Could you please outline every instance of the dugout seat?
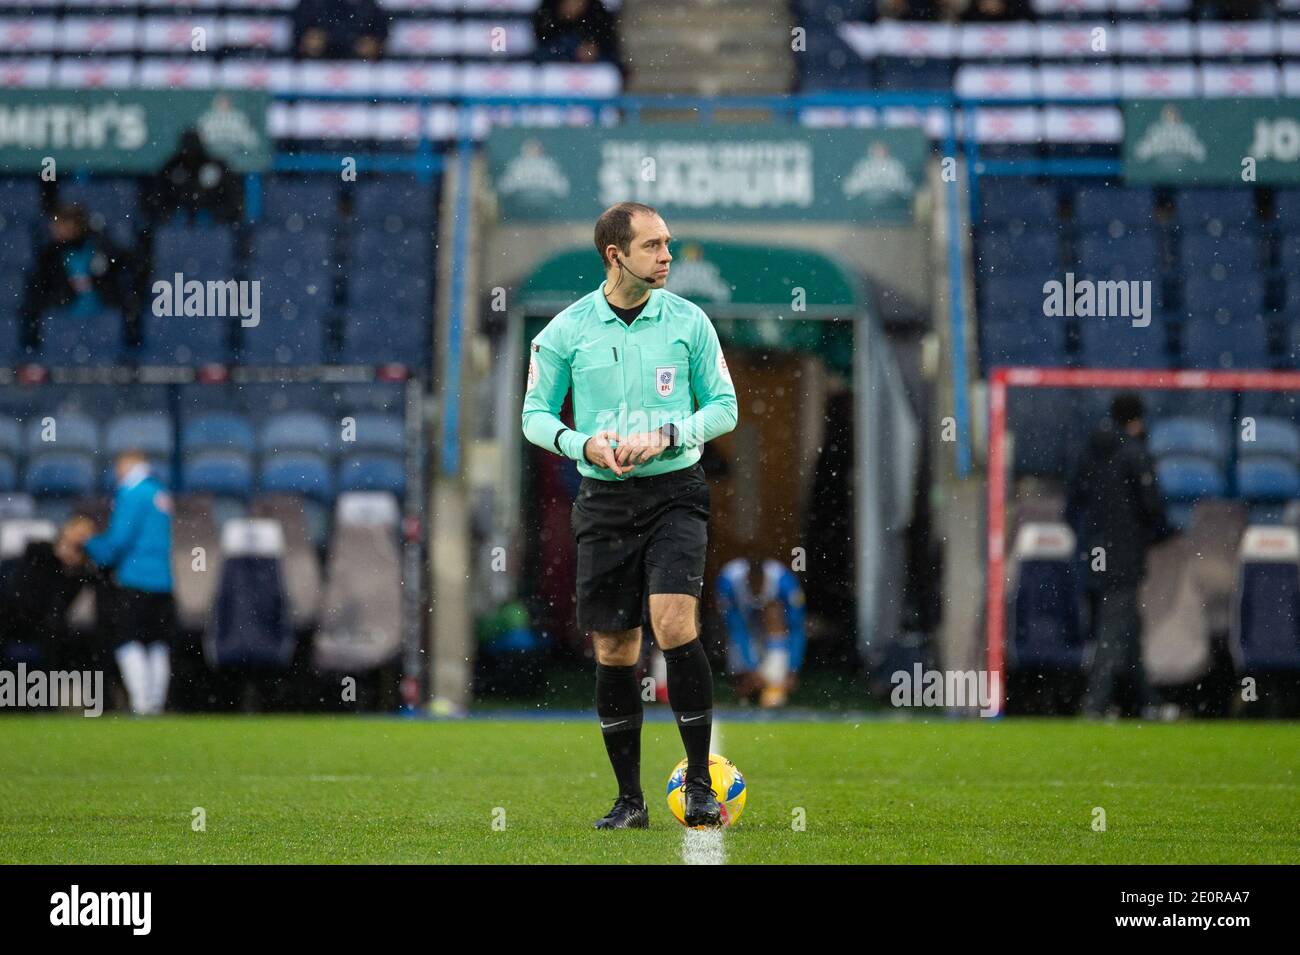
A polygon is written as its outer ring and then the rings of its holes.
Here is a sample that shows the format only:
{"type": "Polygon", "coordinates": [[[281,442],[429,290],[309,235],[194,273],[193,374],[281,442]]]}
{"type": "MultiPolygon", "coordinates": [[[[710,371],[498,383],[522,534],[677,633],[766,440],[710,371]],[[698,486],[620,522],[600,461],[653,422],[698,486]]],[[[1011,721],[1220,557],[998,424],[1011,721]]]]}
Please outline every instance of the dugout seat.
{"type": "Polygon", "coordinates": [[[288,598],[294,626],[299,629],[315,626],[319,617],[322,593],[321,570],[319,559],[309,528],[305,504],[302,498],[291,495],[272,494],[255,496],[250,506],[250,517],[272,520],[278,523],[282,529],[285,545],[282,562],[286,594],[288,598]]]}
{"type": "Polygon", "coordinates": [[[173,590],[178,624],[182,630],[201,632],[209,621],[222,569],[222,557],[212,496],[205,494],[181,494],[174,498],[172,545],[173,590]],[[197,569],[195,548],[202,548],[203,562],[197,569]]]}
{"type": "Polygon", "coordinates": [[[205,658],[214,669],[239,668],[283,670],[291,663],[296,643],[291,611],[285,589],[281,562],[285,551],[284,535],[278,522],[265,520],[230,520],[221,528],[222,569],[209,625],[204,634],[205,658]]]}
{"type": "Polygon", "coordinates": [[[1078,612],[1078,592],[1075,559],[1076,540],[1073,531],[1063,523],[1026,523],[1019,528],[1011,554],[1008,596],[1008,665],[1011,669],[1077,671],[1083,667],[1083,637],[1078,612]]]}
{"type": "Polygon", "coordinates": [[[314,662],[321,670],[355,672],[376,668],[394,660],[401,648],[402,600],[402,565],[397,530],[400,516],[396,499],[383,492],[352,492],[340,495],[336,507],[335,529],[330,542],[327,578],[320,625],[314,644],[314,662]]]}
{"type": "Polygon", "coordinates": [[[1283,526],[1253,526],[1247,528],[1241,542],[1237,586],[1234,596],[1235,610],[1230,647],[1239,672],[1300,671],[1300,535],[1295,528],[1283,526]]]}

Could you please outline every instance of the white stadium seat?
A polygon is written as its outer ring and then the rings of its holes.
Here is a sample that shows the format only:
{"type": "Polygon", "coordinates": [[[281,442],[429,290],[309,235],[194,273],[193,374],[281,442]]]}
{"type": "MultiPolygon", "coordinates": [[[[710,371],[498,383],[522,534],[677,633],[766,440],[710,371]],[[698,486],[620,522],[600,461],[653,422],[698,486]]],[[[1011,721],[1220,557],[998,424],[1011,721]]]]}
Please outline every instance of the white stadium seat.
{"type": "Polygon", "coordinates": [[[59,23],[55,18],[49,17],[27,18],[5,17],[0,19],[0,50],[8,54],[52,51],[58,49],[59,23]]]}
{"type": "Polygon", "coordinates": [[[275,92],[287,92],[293,89],[293,62],[286,60],[266,60],[228,59],[221,63],[219,71],[220,85],[234,89],[257,89],[275,92]]]}
{"type": "Polygon", "coordinates": [[[1045,22],[1037,26],[1037,41],[1038,55],[1044,59],[1083,59],[1098,60],[1113,57],[1116,53],[1114,27],[1102,21],[1073,23],[1045,22]],[[1098,37],[1104,45],[1104,49],[1098,51],[1098,37]]]}
{"type": "Polygon", "coordinates": [[[1038,96],[1040,91],[1038,72],[1034,68],[1025,66],[1003,67],[964,65],[958,69],[953,86],[957,95],[964,98],[1011,99],[1038,96]]]}
{"type": "Polygon", "coordinates": [[[1117,143],[1123,140],[1123,122],[1122,111],[1116,107],[1048,107],[1043,110],[1043,128],[1046,141],[1056,143],[1117,143]]]}
{"type": "Polygon", "coordinates": [[[113,53],[132,52],[138,49],[141,41],[139,21],[134,17],[68,17],[62,20],[59,47],[62,51],[78,53],[113,53]]]}
{"type": "Polygon", "coordinates": [[[1084,64],[1064,66],[1044,66],[1039,68],[1040,88],[1044,96],[1063,99],[1106,98],[1114,96],[1118,93],[1118,72],[1112,64],[1084,64]]]}
{"type": "Polygon", "coordinates": [[[456,92],[459,75],[456,64],[444,61],[425,62],[392,62],[376,64],[373,75],[375,91],[389,94],[450,96],[456,92]]]}
{"type": "Polygon", "coordinates": [[[165,58],[141,60],[137,77],[137,87],[149,89],[207,89],[215,86],[218,73],[214,60],[195,57],[183,58],[165,58]]]}
{"type": "Polygon", "coordinates": [[[1113,0],[1032,0],[1032,8],[1040,17],[1065,16],[1098,16],[1110,13],[1114,6],[1113,0]]]}
{"type": "Polygon", "coordinates": [[[367,93],[371,91],[373,66],[369,63],[349,61],[326,61],[322,62],[304,62],[296,64],[293,75],[292,88],[295,92],[312,93],[367,93]]]}
{"type": "Polygon", "coordinates": [[[879,49],[878,35],[874,24],[859,22],[842,22],[837,25],[837,31],[840,37],[861,59],[868,60],[873,59],[878,55],[879,49]]]}
{"type": "Polygon", "coordinates": [[[1201,95],[1208,98],[1267,97],[1279,95],[1281,85],[1279,71],[1273,64],[1246,65],[1233,65],[1213,64],[1200,67],[1201,95]]]}
{"type": "Polygon", "coordinates": [[[68,89],[96,89],[131,88],[136,86],[136,62],[129,58],[79,58],[60,60],[56,67],[53,85],[68,89]]]}
{"type": "Polygon", "coordinates": [[[1186,59],[1193,54],[1193,37],[1192,24],[1185,22],[1125,22],[1117,26],[1117,52],[1121,57],[1133,59],[1156,58],[1186,59]]]}
{"type": "Polygon", "coordinates": [[[1157,66],[1149,66],[1137,64],[1125,64],[1120,67],[1120,96],[1131,98],[1152,97],[1194,97],[1198,87],[1195,67],[1190,64],[1172,64],[1157,66]]]}
{"type": "Polygon", "coordinates": [[[878,55],[884,57],[941,59],[954,57],[957,51],[957,31],[952,25],[941,23],[904,22],[888,20],[883,20],[876,26],[878,55]]]}
{"type": "Polygon", "coordinates": [[[39,57],[0,61],[0,88],[45,88],[51,86],[54,73],[54,62],[52,58],[39,57]]]}
{"type": "Polygon", "coordinates": [[[197,52],[194,48],[197,30],[204,30],[204,44],[208,52],[215,52],[220,45],[219,20],[211,16],[177,17],[152,17],[142,18],[140,30],[140,49],[152,53],[168,53],[187,56],[197,52]]]}
{"type": "Polygon", "coordinates": [[[1131,15],[1135,16],[1161,14],[1166,15],[1181,14],[1185,15],[1190,12],[1191,0],[1114,0],[1114,8],[1117,15],[1131,15]]]}
{"type": "Polygon", "coordinates": [[[459,53],[460,33],[457,23],[451,20],[408,20],[396,21],[391,28],[385,50],[391,56],[451,56],[459,53]]]}
{"type": "Polygon", "coordinates": [[[994,59],[1026,59],[1034,56],[1037,49],[1037,34],[1033,25],[1027,22],[1000,24],[967,24],[961,27],[958,45],[958,53],[961,58],[969,60],[994,59]]]}
{"type": "Polygon", "coordinates": [[[467,64],[460,68],[459,83],[459,92],[464,95],[497,95],[526,96],[537,95],[540,90],[540,78],[538,68],[531,64],[502,63],[498,65],[478,64],[467,64]]]}
{"type": "Polygon", "coordinates": [[[1206,58],[1255,57],[1273,57],[1278,48],[1278,34],[1275,24],[1259,22],[1247,23],[1217,23],[1201,22],[1196,26],[1197,54],[1206,58]]]}
{"type": "Polygon", "coordinates": [[[553,96],[586,96],[605,97],[617,95],[621,91],[622,79],[615,65],[605,63],[580,65],[576,64],[548,63],[541,66],[539,72],[538,92],[542,95],[553,96]]]}
{"type": "Polygon", "coordinates": [[[278,52],[288,52],[292,45],[292,21],[287,17],[256,16],[234,16],[224,18],[221,22],[221,45],[227,49],[246,50],[264,50],[278,52]]]}
{"type": "Polygon", "coordinates": [[[995,108],[980,108],[975,111],[975,138],[981,143],[1021,144],[1039,142],[1042,138],[1042,119],[1040,110],[1032,107],[1003,109],[995,108]]]}

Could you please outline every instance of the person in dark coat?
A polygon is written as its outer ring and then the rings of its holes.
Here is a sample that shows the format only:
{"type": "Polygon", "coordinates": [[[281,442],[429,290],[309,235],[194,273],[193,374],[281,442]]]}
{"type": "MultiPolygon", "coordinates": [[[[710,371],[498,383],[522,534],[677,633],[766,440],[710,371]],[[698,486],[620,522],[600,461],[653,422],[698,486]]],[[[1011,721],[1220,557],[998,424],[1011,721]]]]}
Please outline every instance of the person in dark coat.
{"type": "Polygon", "coordinates": [[[77,514],[65,524],[54,541],[34,541],[28,544],[4,594],[5,615],[4,630],[12,641],[35,644],[51,669],[79,669],[82,662],[67,659],[68,611],[84,586],[91,584],[96,572],[86,559],[83,549],[84,543],[95,533],[95,524],[88,518],[77,514]]]}
{"type": "Polygon", "coordinates": [[[164,223],[179,214],[186,219],[207,219],[221,223],[238,223],[243,216],[243,183],[225,161],[210,153],[196,129],[188,129],[181,134],[177,150],[164,164],[160,171],[146,183],[142,198],[146,219],[153,225],[164,223]]]}
{"type": "Polygon", "coordinates": [[[1175,533],[1166,518],[1164,500],[1146,444],[1142,401],[1138,395],[1126,392],[1113,398],[1109,419],[1093,435],[1069,493],[1070,518],[1080,531],[1089,570],[1088,587],[1092,610],[1093,654],[1083,706],[1086,715],[1103,716],[1110,703],[1117,679],[1127,674],[1142,710],[1153,703],[1143,668],[1138,591],[1146,572],[1147,549],[1175,533]]]}
{"type": "Polygon", "coordinates": [[[538,58],[542,61],[619,63],[619,49],[616,19],[599,0],[542,0],[533,16],[538,58]]]}
{"type": "Polygon", "coordinates": [[[40,320],[56,310],[83,316],[113,308],[128,312],[132,309],[132,267],[128,255],[101,233],[92,228],[86,209],[74,203],[59,205],[48,224],[49,240],[39,251],[28,275],[21,312],[22,340],[28,346],[38,346],[41,335],[40,320]]]}
{"type": "Polygon", "coordinates": [[[373,61],[381,59],[389,28],[389,16],[375,0],[300,0],[294,12],[294,45],[299,57],[307,59],[345,59],[356,58],[373,61]]]}

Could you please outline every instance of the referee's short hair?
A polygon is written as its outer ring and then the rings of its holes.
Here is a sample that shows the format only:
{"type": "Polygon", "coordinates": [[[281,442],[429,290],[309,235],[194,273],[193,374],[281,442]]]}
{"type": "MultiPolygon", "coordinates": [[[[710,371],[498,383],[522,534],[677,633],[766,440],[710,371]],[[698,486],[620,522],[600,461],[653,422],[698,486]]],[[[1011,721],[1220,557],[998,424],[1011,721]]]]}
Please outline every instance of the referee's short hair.
{"type": "Polygon", "coordinates": [[[627,201],[610,206],[598,218],[595,228],[594,241],[603,266],[607,267],[611,264],[606,257],[606,250],[609,244],[614,244],[626,254],[630,254],[630,244],[634,236],[630,221],[634,215],[641,214],[658,215],[657,209],[639,202],[627,201]]]}

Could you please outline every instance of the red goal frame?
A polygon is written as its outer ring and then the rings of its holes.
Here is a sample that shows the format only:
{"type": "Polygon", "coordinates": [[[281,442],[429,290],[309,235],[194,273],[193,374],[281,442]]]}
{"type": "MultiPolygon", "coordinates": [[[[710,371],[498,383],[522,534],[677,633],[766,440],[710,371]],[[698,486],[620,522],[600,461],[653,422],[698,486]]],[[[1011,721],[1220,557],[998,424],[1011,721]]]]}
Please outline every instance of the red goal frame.
{"type": "Polygon", "coordinates": [[[1300,391],[1300,372],[1119,369],[1085,369],[1046,367],[998,366],[988,373],[988,483],[986,559],[986,643],[988,671],[998,675],[996,711],[1000,716],[1005,706],[1005,633],[1006,559],[1005,550],[1007,473],[1006,469],[1007,389],[1015,387],[1164,389],[1181,390],[1241,390],[1300,391]]]}

